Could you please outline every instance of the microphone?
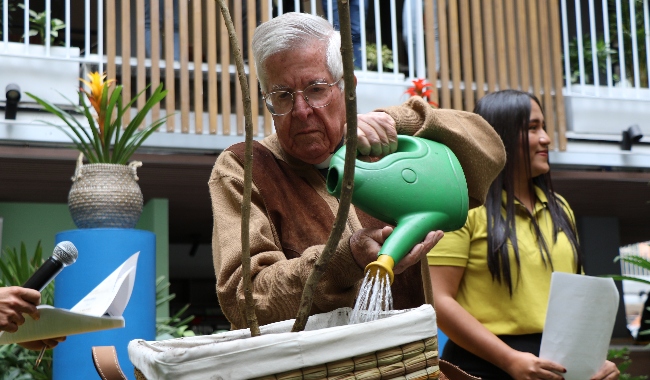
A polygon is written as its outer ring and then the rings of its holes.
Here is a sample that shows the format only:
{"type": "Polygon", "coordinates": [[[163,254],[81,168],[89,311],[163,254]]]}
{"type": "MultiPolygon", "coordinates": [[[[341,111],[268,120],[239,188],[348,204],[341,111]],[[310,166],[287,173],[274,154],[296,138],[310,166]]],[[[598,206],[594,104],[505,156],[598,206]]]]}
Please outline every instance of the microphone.
{"type": "Polygon", "coordinates": [[[45,261],[37,270],[25,283],[22,287],[36,290],[40,292],[44,288],[63,270],[63,268],[74,263],[78,256],[78,251],[72,242],[68,241],[63,241],[55,246],[52,256],[45,261]]]}

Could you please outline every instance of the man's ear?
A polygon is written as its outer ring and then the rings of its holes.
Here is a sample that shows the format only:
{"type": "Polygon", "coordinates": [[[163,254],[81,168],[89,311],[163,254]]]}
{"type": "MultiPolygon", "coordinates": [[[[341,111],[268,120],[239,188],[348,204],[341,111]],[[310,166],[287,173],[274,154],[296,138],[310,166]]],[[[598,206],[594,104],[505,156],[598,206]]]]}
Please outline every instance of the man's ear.
{"type": "Polygon", "coordinates": [[[357,78],[355,74],[354,77],[354,79],[355,89],[357,85],[357,78]]]}

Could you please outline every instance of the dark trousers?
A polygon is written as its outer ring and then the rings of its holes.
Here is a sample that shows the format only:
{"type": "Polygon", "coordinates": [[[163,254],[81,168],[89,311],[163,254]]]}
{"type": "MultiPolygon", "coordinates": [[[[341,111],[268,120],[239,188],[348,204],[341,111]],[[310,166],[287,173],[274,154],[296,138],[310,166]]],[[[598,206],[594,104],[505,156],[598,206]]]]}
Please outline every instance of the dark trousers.
{"type": "MultiPolygon", "coordinates": [[[[511,380],[512,378],[506,372],[489,362],[473,354],[457,345],[450,339],[445,345],[443,353],[441,358],[457,366],[466,372],[474,376],[480,377],[484,380],[511,380]]],[[[539,357],[542,333],[538,334],[514,335],[503,335],[497,336],[509,346],[516,350],[533,354],[539,357]]]]}

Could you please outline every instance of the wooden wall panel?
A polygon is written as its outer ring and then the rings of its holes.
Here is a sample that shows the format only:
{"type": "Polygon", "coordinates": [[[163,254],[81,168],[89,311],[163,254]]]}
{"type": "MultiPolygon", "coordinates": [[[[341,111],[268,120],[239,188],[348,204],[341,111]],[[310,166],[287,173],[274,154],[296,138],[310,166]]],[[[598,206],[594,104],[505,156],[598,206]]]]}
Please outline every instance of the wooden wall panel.
{"type": "MultiPolygon", "coordinates": [[[[546,116],[548,130],[560,150],[566,149],[564,100],[562,95],[561,35],[558,3],[541,0],[423,0],[426,70],[429,81],[436,84],[433,96],[443,108],[472,110],[477,100],[489,92],[511,88],[532,92],[541,100],[546,116]],[[438,22],[438,51],[432,22],[438,22]]],[[[180,133],[244,134],[243,101],[232,55],[229,38],[220,11],[213,0],[179,1],[178,14],[174,14],[173,0],[164,0],[162,8],[157,1],[151,2],[151,41],[163,40],[162,49],[154,42],[150,48],[152,56],[147,56],[144,23],[144,0],[135,0],[133,12],[130,1],[123,1],[117,10],[115,0],[106,0],[106,37],[107,73],[110,79],[120,74],[126,102],[133,91],[141,91],[149,82],[154,89],[162,81],[169,92],[163,104],[152,109],[152,118],[158,119],[163,106],[166,113],[179,113],[178,117],[167,118],[167,132],[175,132],[175,121],[181,120],[180,133]],[[175,47],[174,34],[174,18],[178,19],[180,26],[180,43],[175,47]],[[164,23],[159,22],[160,13],[164,15],[164,23]],[[237,123],[231,126],[231,116],[237,123]],[[204,133],[204,119],[208,126],[204,133]],[[175,61],[175,50],[180,58],[175,61]]],[[[231,12],[237,35],[247,59],[254,133],[267,135],[273,132],[272,115],[260,104],[261,96],[253,61],[250,40],[259,21],[266,21],[269,16],[269,1],[261,1],[257,7],[252,0],[246,2],[231,0],[231,12]]],[[[305,10],[320,9],[319,0],[304,1],[305,10]]],[[[136,102],[141,108],[145,97],[136,102]]]]}

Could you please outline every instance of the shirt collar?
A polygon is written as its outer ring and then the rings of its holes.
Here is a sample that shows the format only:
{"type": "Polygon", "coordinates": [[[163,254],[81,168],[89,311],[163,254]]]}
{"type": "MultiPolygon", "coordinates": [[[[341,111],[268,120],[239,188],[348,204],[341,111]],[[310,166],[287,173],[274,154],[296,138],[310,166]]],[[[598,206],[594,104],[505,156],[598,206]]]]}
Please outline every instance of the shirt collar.
{"type": "MultiPolygon", "coordinates": [[[[547,199],[546,195],[540,187],[534,185],[534,189],[537,200],[535,204],[535,208],[534,213],[535,213],[547,207],[548,203],[548,199],[547,199]]],[[[507,195],[505,190],[502,190],[502,206],[505,207],[507,200],[507,195]]],[[[515,205],[519,205],[522,207],[524,206],[515,198],[515,205]]]]}

